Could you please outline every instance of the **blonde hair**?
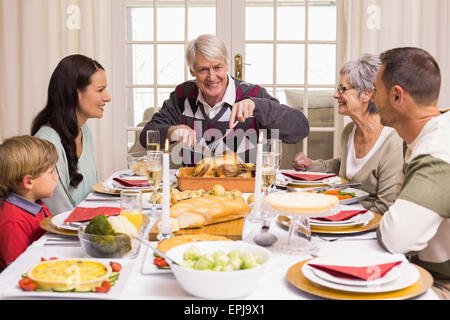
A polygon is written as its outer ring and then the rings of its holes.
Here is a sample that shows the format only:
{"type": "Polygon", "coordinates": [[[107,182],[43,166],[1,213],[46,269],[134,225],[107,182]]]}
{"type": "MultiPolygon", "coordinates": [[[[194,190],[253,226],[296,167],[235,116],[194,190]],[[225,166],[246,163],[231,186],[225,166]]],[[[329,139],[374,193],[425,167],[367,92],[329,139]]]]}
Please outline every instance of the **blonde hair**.
{"type": "Polygon", "coordinates": [[[21,188],[23,178],[29,174],[34,178],[38,177],[50,168],[51,166],[56,164],[58,160],[58,155],[56,149],[52,143],[46,140],[37,137],[26,135],[7,138],[0,146],[0,203],[10,192],[21,188]]]}
{"type": "Polygon", "coordinates": [[[186,61],[188,66],[191,71],[194,71],[194,64],[197,52],[203,55],[209,60],[223,60],[228,67],[228,52],[225,44],[223,40],[214,35],[210,34],[199,35],[196,39],[191,40],[188,45],[186,51],[186,61]]]}

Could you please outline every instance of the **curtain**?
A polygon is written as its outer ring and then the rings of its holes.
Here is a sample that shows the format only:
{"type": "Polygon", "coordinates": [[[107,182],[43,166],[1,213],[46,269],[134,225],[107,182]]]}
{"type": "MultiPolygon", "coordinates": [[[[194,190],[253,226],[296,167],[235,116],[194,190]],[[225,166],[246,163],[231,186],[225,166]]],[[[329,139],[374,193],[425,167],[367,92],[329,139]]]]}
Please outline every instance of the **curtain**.
{"type": "Polygon", "coordinates": [[[0,0],[0,139],[3,140],[8,137],[21,134],[30,134],[32,119],[46,104],[48,82],[55,67],[62,58],[68,55],[78,53],[88,56],[100,62],[106,71],[109,92],[113,100],[106,105],[103,119],[91,119],[87,122],[93,134],[99,178],[103,180],[113,172],[126,167],[126,120],[126,111],[123,104],[114,100],[114,91],[123,90],[123,86],[119,88],[118,82],[112,80],[114,75],[113,68],[115,56],[112,49],[114,25],[111,12],[113,0],[0,0]]]}
{"type": "Polygon", "coordinates": [[[422,48],[430,53],[438,62],[441,70],[442,80],[439,102],[439,107],[442,109],[450,107],[450,79],[447,71],[450,65],[449,54],[450,24],[448,18],[450,14],[450,4],[448,0],[344,0],[344,16],[342,20],[345,32],[344,43],[344,61],[354,59],[364,53],[372,53],[377,54],[394,47],[413,46],[422,48]]]}

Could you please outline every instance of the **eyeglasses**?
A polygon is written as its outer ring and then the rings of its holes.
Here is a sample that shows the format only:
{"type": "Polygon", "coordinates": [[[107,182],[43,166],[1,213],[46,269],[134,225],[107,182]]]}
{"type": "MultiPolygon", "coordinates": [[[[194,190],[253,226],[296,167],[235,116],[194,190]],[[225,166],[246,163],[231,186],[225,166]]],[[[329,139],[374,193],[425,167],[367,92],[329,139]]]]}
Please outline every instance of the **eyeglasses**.
{"type": "Polygon", "coordinates": [[[355,88],[353,87],[348,87],[348,88],[344,86],[339,85],[336,87],[336,91],[340,94],[342,94],[346,91],[355,88]]]}

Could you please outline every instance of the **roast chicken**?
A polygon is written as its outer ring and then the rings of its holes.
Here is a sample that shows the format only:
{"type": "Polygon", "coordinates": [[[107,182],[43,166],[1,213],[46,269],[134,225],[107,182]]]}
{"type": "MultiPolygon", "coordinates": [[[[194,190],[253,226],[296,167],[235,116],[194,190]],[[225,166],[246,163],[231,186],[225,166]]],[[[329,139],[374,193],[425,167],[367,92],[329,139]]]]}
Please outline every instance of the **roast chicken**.
{"type": "Polygon", "coordinates": [[[221,157],[211,158],[210,157],[202,159],[194,168],[193,177],[232,177],[243,176],[252,177],[252,172],[254,172],[255,168],[254,164],[248,163],[248,164],[243,162],[236,153],[228,151],[224,153],[221,157]]]}

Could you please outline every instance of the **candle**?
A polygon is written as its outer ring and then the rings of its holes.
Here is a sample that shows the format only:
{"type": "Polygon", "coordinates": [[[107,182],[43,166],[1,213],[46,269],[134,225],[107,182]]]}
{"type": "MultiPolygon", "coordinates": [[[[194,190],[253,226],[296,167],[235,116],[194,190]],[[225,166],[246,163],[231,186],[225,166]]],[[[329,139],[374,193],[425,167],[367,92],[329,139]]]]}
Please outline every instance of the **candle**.
{"type": "Polygon", "coordinates": [[[168,138],[165,143],[165,151],[163,154],[163,209],[161,223],[161,228],[160,232],[164,234],[171,234],[170,213],[170,165],[169,144],[168,138]]]}
{"type": "Polygon", "coordinates": [[[255,179],[254,203],[254,205],[255,212],[258,212],[260,208],[262,195],[261,191],[262,183],[262,163],[263,143],[262,145],[263,137],[263,133],[261,130],[259,137],[257,148],[256,166],[255,179]]]}

